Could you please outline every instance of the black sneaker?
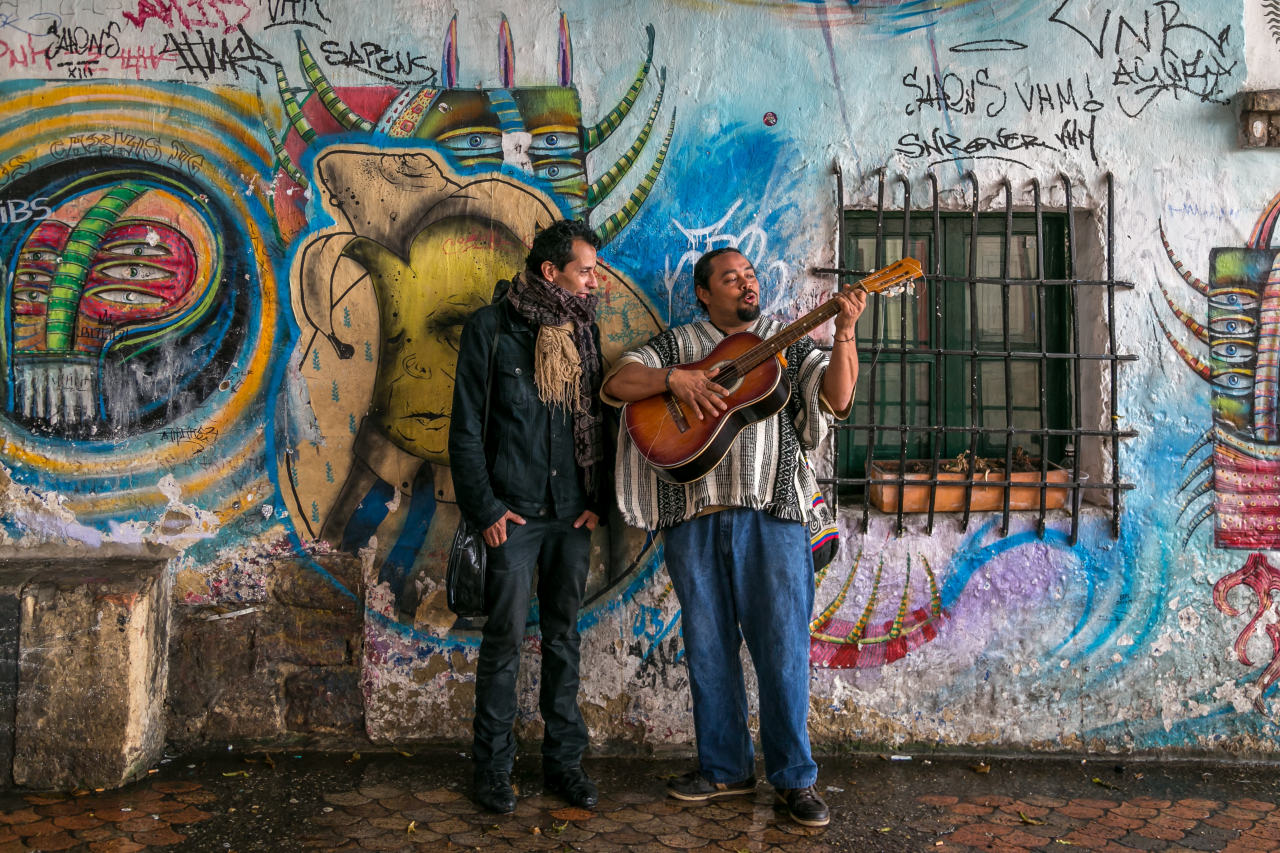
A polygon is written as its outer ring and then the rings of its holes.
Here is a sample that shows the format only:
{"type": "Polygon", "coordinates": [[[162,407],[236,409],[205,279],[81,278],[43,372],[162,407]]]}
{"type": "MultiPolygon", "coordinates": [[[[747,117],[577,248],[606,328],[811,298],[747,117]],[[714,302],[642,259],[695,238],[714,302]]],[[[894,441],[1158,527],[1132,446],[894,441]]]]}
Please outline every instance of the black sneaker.
{"type": "Polygon", "coordinates": [[[823,827],[830,823],[830,810],[812,785],[805,788],[779,789],[775,791],[779,807],[785,808],[792,820],[801,825],[809,827],[823,827]]]}
{"type": "Polygon", "coordinates": [[[598,802],[598,790],[596,785],[580,767],[571,767],[559,772],[545,774],[544,781],[546,790],[558,795],[574,806],[582,809],[593,810],[598,802]]]}
{"type": "Polygon", "coordinates": [[[667,788],[668,796],[685,801],[705,801],[722,797],[753,794],[756,784],[754,776],[733,783],[715,783],[706,779],[699,770],[694,770],[668,781],[667,788]]]}
{"type": "Polygon", "coordinates": [[[514,812],[516,805],[516,796],[510,780],[510,774],[506,771],[487,769],[476,769],[473,781],[474,788],[473,792],[475,801],[482,807],[492,812],[506,815],[514,812]]]}

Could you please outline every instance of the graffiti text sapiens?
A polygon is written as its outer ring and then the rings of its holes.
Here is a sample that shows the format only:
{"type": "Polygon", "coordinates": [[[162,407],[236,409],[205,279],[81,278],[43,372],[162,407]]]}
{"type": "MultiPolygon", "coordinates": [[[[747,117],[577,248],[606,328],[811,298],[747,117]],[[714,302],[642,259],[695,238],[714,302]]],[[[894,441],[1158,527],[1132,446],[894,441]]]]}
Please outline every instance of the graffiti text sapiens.
{"type": "Polygon", "coordinates": [[[437,70],[428,63],[427,57],[411,54],[406,51],[389,51],[377,43],[365,41],[358,46],[350,41],[344,46],[340,42],[329,40],[321,43],[320,48],[329,64],[337,66],[351,67],[383,80],[399,83],[434,84],[436,80],[437,70]]]}

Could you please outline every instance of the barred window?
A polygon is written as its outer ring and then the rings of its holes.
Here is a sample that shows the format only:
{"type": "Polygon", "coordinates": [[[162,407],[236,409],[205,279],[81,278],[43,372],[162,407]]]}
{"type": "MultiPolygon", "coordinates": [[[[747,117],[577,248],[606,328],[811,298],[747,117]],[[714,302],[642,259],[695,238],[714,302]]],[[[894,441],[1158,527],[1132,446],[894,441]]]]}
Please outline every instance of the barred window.
{"type": "MultiPolygon", "coordinates": [[[[1111,506],[1113,535],[1118,534],[1121,492],[1134,487],[1120,478],[1120,440],[1136,433],[1118,427],[1115,393],[1119,364],[1137,357],[1117,351],[1114,323],[1116,293],[1133,285],[1114,278],[1109,202],[1105,237],[1098,241],[1088,213],[1073,208],[1071,185],[1065,179],[1053,187],[1062,207],[1046,211],[1038,182],[1031,185],[1028,209],[1015,209],[1012,187],[1006,180],[994,198],[981,198],[975,177],[967,175],[968,211],[943,211],[932,175],[929,207],[913,210],[909,182],[895,181],[904,203],[898,211],[885,208],[886,180],[881,173],[875,209],[841,211],[838,269],[825,269],[847,285],[907,255],[921,262],[927,277],[903,294],[872,296],[857,330],[861,372],[851,416],[837,427],[832,483],[839,498],[861,502],[864,527],[874,509],[895,514],[901,532],[904,513],[927,512],[926,531],[932,532],[937,512],[959,510],[966,526],[972,511],[1001,510],[1003,533],[1008,531],[1011,511],[1033,510],[1043,534],[1047,513],[1061,508],[1069,514],[1071,542],[1077,538],[1082,500],[1111,506]]],[[[1114,187],[1108,174],[1106,189],[1110,200],[1114,187]]]]}

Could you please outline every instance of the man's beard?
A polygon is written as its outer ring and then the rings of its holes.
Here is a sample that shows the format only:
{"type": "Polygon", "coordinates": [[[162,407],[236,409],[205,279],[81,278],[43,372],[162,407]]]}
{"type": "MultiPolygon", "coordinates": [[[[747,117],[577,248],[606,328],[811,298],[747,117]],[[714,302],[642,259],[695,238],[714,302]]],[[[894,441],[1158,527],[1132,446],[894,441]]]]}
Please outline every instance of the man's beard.
{"type": "Polygon", "coordinates": [[[737,316],[740,322],[753,322],[760,316],[760,305],[757,303],[748,305],[740,305],[737,309],[737,316]]]}

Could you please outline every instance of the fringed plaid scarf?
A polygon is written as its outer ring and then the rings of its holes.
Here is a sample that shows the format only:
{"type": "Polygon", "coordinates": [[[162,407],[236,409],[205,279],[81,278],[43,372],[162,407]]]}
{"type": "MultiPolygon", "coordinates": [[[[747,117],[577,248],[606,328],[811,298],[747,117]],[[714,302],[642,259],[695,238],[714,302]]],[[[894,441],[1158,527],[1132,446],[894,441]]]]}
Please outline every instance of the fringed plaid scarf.
{"type": "Polygon", "coordinates": [[[598,395],[602,378],[599,356],[592,331],[598,299],[595,295],[577,296],[556,285],[522,271],[513,280],[507,297],[516,311],[538,329],[534,363],[535,383],[542,401],[553,406],[564,406],[573,413],[575,459],[584,472],[584,485],[589,495],[597,497],[599,482],[599,466],[604,454],[604,420],[598,395]]]}

